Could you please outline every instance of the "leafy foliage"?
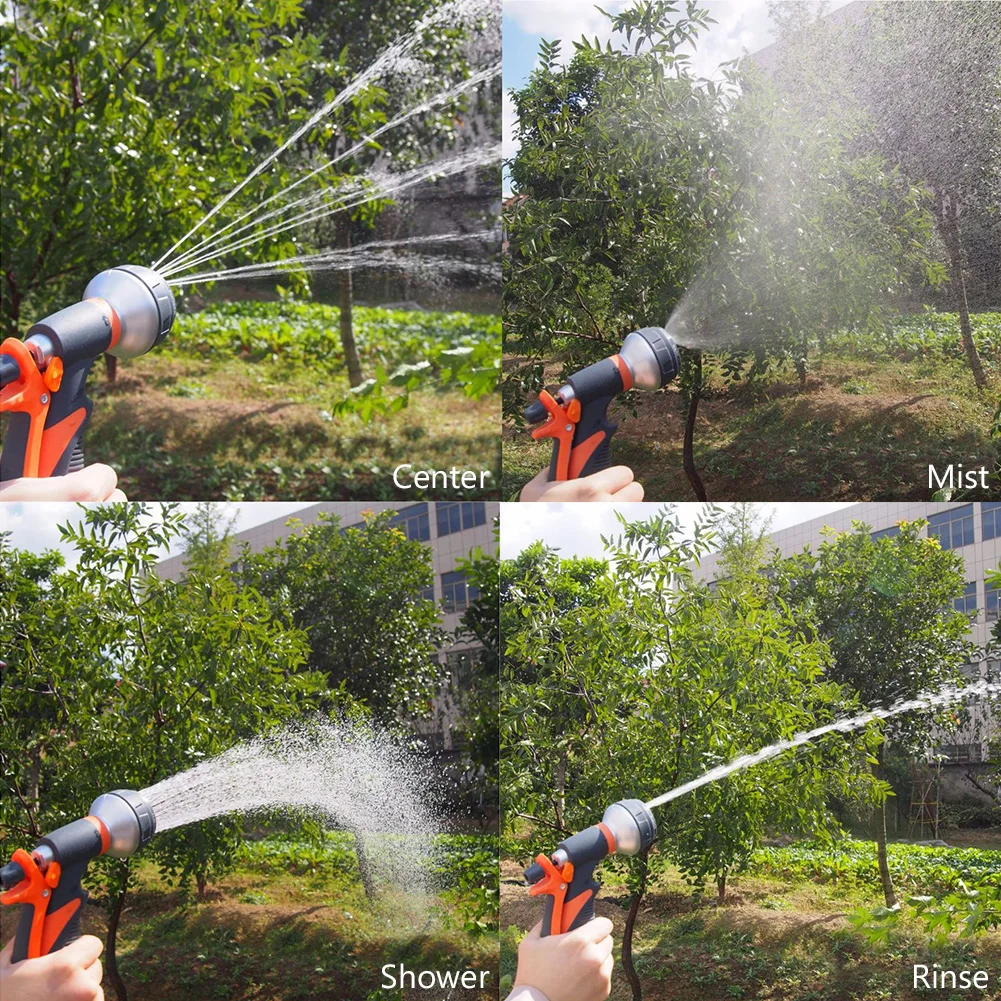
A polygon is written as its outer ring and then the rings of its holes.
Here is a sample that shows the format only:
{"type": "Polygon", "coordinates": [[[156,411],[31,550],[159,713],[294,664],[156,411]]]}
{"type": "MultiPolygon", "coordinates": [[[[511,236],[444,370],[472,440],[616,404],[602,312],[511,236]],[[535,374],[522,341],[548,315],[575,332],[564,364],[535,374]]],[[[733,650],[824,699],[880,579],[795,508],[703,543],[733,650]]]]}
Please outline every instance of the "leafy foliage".
{"type": "MultiPolygon", "coordinates": [[[[532,838],[540,848],[560,834],[594,823],[604,806],[626,795],[649,799],[713,767],[842,713],[852,704],[840,688],[822,676],[830,653],[787,608],[773,605],[760,575],[723,582],[714,590],[694,582],[688,564],[706,551],[713,537],[712,521],[698,525],[692,538],[683,537],[675,515],[664,510],[647,521],[624,522],[622,535],[604,541],[612,569],[597,561],[564,560],[537,544],[502,565],[502,628],[505,644],[501,706],[503,818],[510,829],[520,816],[537,825],[532,838]]],[[[864,775],[865,734],[856,745],[840,738],[714,783],[661,808],[658,820],[664,833],[654,867],[670,857],[693,884],[712,876],[722,898],[728,872],[742,869],[770,823],[805,832],[827,827],[826,793],[857,795],[869,790],[864,775]]],[[[626,860],[638,888],[645,878],[638,860],[626,860]]]]}
{"type": "Polygon", "coordinates": [[[316,523],[304,527],[291,520],[289,534],[281,543],[254,554],[247,547],[240,556],[239,573],[242,583],[267,597],[277,615],[285,615],[309,636],[309,667],[325,676],[333,698],[345,692],[351,702],[360,702],[381,722],[428,714],[441,682],[441,668],[436,654],[443,642],[438,607],[420,594],[433,582],[432,552],[419,541],[409,539],[387,514],[368,516],[362,525],[342,528],[339,517],[323,513],[316,523]]]}
{"type": "MultiPolygon", "coordinates": [[[[124,262],[150,262],[187,231],[216,200],[243,178],[261,150],[273,148],[291,121],[298,122],[318,49],[315,37],[295,29],[300,0],[269,0],[249,6],[233,0],[181,5],[165,2],[139,6],[123,0],[88,0],[68,6],[58,0],[26,4],[5,0],[0,6],[0,39],[5,67],[0,93],[4,123],[1,183],[5,280],[0,295],[3,322],[13,334],[26,311],[34,315],[78,292],[82,284],[104,267],[124,262]]],[[[262,257],[295,249],[292,243],[272,240],[259,247],[262,257]]],[[[280,168],[269,176],[275,191],[288,179],[280,168]]]]}
{"type": "MultiPolygon", "coordinates": [[[[362,361],[376,373],[332,408],[338,413],[357,413],[366,419],[403,408],[410,393],[428,385],[457,387],[474,400],[495,391],[500,369],[500,318],[487,315],[386,310],[378,308],[354,307],[354,335],[362,361]]],[[[335,307],[286,299],[282,302],[221,304],[196,313],[180,314],[163,351],[180,358],[198,355],[207,359],[241,358],[263,365],[307,364],[322,374],[340,373],[344,364],[343,350],[337,333],[339,310],[335,307]]]]}
{"type": "MultiPolygon", "coordinates": [[[[626,36],[625,49],[581,39],[569,67],[558,66],[558,43],[544,43],[528,85],[514,94],[521,146],[510,167],[517,192],[505,216],[511,247],[505,275],[505,341],[518,360],[505,377],[505,411],[516,418],[526,391],[540,388],[544,362],[558,360],[562,376],[615,350],[628,330],[650,324],[663,325],[674,312],[682,345],[717,353],[730,381],[761,377],[774,359],[800,358],[814,329],[849,323],[878,326],[888,294],[921,280],[939,283],[945,274],[928,250],[933,227],[925,193],[873,155],[855,156],[845,136],[835,129],[808,129],[794,107],[748,67],[723,67],[723,83],[699,83],[686,67],[684,49],[711,21],[695,4],[636,3],[609,21],[626,36]]],[[[687,355],[680,378],[685,395],[701,386],[700,365],[687,355]]]]}

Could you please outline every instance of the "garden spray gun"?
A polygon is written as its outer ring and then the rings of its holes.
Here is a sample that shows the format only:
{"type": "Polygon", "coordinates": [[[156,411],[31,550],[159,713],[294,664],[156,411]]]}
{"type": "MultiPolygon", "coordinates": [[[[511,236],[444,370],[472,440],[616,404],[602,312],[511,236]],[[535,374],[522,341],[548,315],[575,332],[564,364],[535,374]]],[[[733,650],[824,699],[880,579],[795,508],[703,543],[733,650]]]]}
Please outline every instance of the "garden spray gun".
{"type": "Polygon", "coordinates": [[[613,804],[606,810],[600,823],[574,835],[559,844],[551,857],[541,854],[524,872],[532,896],[546,896],[541,935],[561,934],[582,926],[594,918],[594,901],[601,886],[592,878],[596,865],[607,856],[614,853],[634,855],[650,847],[657,835],[656,821],[647,806],[639,800],[623,800],[613,804]]]}
{"type": "Polygon", "coordinates": [[[30,328],[24,341],[11,337],[0,343],[0,412],[11,414],[0,460],[0,480],[61,475],[83,468],[82,436],[93,406],[85,394],[86,378],[95,359],[104,352],[126,359],[140,356],[159,344],[170,330],[175,316],[175,299],[166,281],[152,269],[131,264],[104,270],[88,283],[82,300],[39,321],[30,328]]]}
{"type": "Polygon", "coordinates": [[[59,828],[41,839],[31,854],[22,849],[15,850],[10,863],[0,868],[1,904],[21,906],[12,957],[13,962],[47,955],[81,938],[80,913],[88,895],[80,883],[90,860],[103,854],[118,858],[128,857],[149,841],[155,832],[156,823],[152,808],[140,793],[129,790],[117,790],[97,797],[91,805],[89,815],[59,828]]]}
{"type": "Polygon", "coordinates": [[[524,411],[525,420],[532,425],[547,420],[531,432],[535,440],[547,437],[555,438],[548,477],[549,481],[573,479],[600,471],[610,466],[610,439],[618,427],[607,420],[607,408],[615,396],[631,388],[654,391],[669,383],[680,370],[680,357],[673,338],[661,327],[648,327],[629,333],[617,354],[591,365],[572,375],[554,396],[544,390],[539,395],[539,399],[524,411]]]}

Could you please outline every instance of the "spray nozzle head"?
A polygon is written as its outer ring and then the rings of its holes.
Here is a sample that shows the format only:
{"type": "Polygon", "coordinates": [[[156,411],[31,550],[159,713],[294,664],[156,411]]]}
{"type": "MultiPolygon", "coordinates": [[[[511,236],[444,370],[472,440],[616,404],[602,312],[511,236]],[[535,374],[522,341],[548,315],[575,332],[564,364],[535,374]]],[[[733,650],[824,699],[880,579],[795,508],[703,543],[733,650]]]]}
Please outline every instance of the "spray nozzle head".
{"type": "Polygon", "coordinates": [[[602,822],[612,833],[615,839],[615,850],[617,854],[634,855],[650,847],[657,835],[656,822],[651,812],[641,800],[629,799],[616,802],[607,808],[603,816],[602,822]]]}
{"type": "Polygon", "coordinates": [[[680,356],[674,340],[662,327],[647,327],[631,332],[625,339],[618,355],[626,362],[631,372],[635,388],[648,391],[655,391],[673,380],[680,370],[680,356]]]}
{"type": "Polygon", "coordinates": [[[162,341],[170,330],[176,315],[176,306],[173,294],[165,279],[151,268],[134,265],[122,265],[102,271],[89,282],[84,293],[84,299],[99,298],[105,300],[117,314],[121,327],[119,339],[108,353],[124,359],[137,357],[147,352],[162,341]]]}
{"type": "Polygon", "coordinates": [[[156,822],[152,808],[141,794],[133,790],[120,789],[97,797],[91,805],[89,813],[102,821],[110,834],[110,845],[106,853],[113,857],[125,858],[131,855],[150,840],[155,832],[156,822]]]}

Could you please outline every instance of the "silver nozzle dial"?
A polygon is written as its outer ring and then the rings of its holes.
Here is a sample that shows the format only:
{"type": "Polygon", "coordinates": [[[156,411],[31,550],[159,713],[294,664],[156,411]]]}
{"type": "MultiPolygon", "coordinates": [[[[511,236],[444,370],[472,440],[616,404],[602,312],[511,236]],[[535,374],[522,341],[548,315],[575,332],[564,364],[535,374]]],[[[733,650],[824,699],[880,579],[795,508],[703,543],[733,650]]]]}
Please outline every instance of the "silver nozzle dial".
{"type": "Polygon", "coordinates": [[[153,811],[146,799],[136,791],[123,789],[104,794],[96,798],[90,808],[90,814],[103,822],[110,835],[110,845],[106,854],[119,858],[128,857],[148,842],[155,832],[156,825],[153,811]]]}
{"type": "Polygon", "coordinates": [[[672,380],[676,375],[680,366],[680,360],[674,341],[664,329],[657,327],[646,327],[628,334],[618,354],[626,362],[632,374],[634,388],[649,391],[655,391],[672,380]]]}
{"type": "Polygon", "coordinates": [[[652,844],[657,834],[656,822],[652,814],[641,800],[623,800],[613,804],[606,809],[602,821],[611,831],[615,839],[617,854],[628,855],[635,855],[652,844]]]}
{"type": "Polygon", "coordinates": [[[101,298],[113,308],[121,323],[121,336],[109,353],[123,359],[134,358],[146,353],[164,338],[170,330],[176,314],[176,306],[172,291],[164,278],[150,268],[133,265],[123,265],[103,271],[93,278],[85,289],[84,298],[101,298]]]}

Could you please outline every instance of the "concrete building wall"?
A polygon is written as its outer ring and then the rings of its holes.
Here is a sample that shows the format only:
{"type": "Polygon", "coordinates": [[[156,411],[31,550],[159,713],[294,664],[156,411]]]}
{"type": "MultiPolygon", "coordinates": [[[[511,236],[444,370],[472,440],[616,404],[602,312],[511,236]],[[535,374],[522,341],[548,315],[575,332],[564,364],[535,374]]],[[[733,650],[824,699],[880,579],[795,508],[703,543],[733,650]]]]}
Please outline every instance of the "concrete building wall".
{"type": "MultiPolygon", "coordinates": [[[[408,504],[396,502],[373,501],[369,502],[328,502],[314,504],[297,512],[291,517],[267,521],[236,534],[232,551],[235,557],[245,545],[258,552],[317,522],[322,513],[336,515],[344,528],[360,524],[367,513],[392,512],[409,538],[422,540],[431,550],[434,575],[433,597],[442,609],[442,625],[450,634],[458,630],[468,599],[461,581],[456,580],[458,562],[478,547],[489,554],[496,551],[493,523],[499,511],[497,502],[433,502],[408,504]]],[[[448,751],[457,749],[453,734],[456,723],[455,697],[461,688],[465,660],[479,655],[481,646],[462,640],[440,650],[441,661],[451,667],[451,679],[439,698],[432,719],[417,727],[435,748],[448,751]]],[[[163,579],[179,580],[184,574],[184,556],[174,556],[162,561],[156,571],[163,579]]]]}
{"type": "MultiPolygon", "coordinates": [[[[851,530],[853,522],[860,521],[868,525],[873,533],[892,530],[899,522],[921,519],[938,522],[951,513],[948,545],[963,557],[972,606],[974,595],[977,615],[971,627],[971,638],[982,650],[988,646],[997,617],[999,592],[991,593],[986,584],[986,573],[1001,566],[1001,502],[970,503],[886,502],[854,505],[773,533],[770,538],[776,550],[783,556],[790,556],[807,548],[814,549],[823,541],[825,528],[841,531],[851,530]],[[950,527],[962,520],[962,534],[956,540],[950,527]],[[969,540],[968,528],[972,528],[972,540],[969,540]]],[[[957,734],[941,735],[941,751],[958,766],[1001,754],[1001,737],[995,737],[993,749],[986,733],[997,728],[998,723],[978,714],[972,726],[957,734]]],[[[720,575],[719,556],[715,553],[704,558],[694,574],[698,580],[713,581],[720,575]]],[[[990,659],[970,667],[970,677],[986,676],[989,670],[998,671],[1001,667],[996,654],[990,659]]],[[[923,531],[923,535],[945,528],[930,523],[923,531]]]]}

